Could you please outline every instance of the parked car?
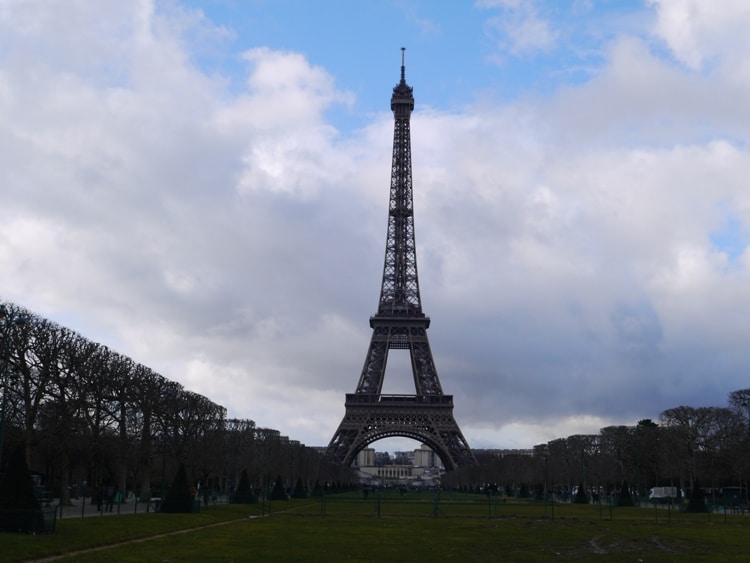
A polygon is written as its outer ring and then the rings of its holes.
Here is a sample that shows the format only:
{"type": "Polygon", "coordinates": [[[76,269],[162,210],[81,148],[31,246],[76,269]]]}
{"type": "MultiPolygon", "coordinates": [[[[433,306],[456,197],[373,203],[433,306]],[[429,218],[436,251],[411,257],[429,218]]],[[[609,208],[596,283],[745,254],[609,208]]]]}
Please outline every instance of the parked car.
{"type": "Polygon", "coordinates": [[[648,497],[650,502],[657,503],[663,503],[672,502],[681,497],[684,497],[684,493],[674,486],[669,486],[665,487],[654,487],[650,489],[648,497]]]}

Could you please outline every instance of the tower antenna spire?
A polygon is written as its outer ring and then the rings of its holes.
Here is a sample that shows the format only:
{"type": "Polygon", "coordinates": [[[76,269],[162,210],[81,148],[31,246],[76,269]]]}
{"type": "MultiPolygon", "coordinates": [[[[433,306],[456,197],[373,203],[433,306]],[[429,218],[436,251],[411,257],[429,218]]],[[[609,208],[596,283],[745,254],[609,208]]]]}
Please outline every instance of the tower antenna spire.
{"type": "Polygon", "coordinates": [[[401,47],[402,54],[401,75],[401,81],[405,83],[405,47],[401,47]]]}

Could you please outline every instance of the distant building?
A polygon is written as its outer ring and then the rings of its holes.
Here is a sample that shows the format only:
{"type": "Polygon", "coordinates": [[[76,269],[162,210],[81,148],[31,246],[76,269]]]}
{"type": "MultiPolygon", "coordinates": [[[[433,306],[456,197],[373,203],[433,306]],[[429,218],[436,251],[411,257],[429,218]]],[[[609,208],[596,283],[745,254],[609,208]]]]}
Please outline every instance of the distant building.
{"type": "Polygon", "coordinates": [[[414,450],[413,455],[413,464],[416,466],[429,468],[438,467],[442,465],[439,459],[436,455],[434,451],[424,444],[422,444],[419,450],[414,450]]]}
{"type": "Polygon", "coordinates": [[[400,481],[410,481],[414,474],[414,466],[396,465],[386,465],[388,466],[374,467],[360,467],[360,471],[372,477],[376,477],[380,480],[385,482],[400,481]]]}
{"type": "Polygon", "coordinates": [[[375,460],[376,451],[372,448],[364,448],[358,455],[356,461],[357,466],[361,467],[374,466],[376,465],[375,460]]]}
{"type": "Polygon", "coordinates": [[[386,452],[377,452],[372,448],[366,448],[359,453],[355,462],[359,472],[361,483],[375,487],[384,486],[406,486],[412,488],[429,488],[440,484],[440,476],[444,469],[438,455],[423,443],[419,449],[408,452],[395,452],[393,458],[386,452]]]}
{"type": "Polygon", "coordinates": [[[380,466],[389,464],[393,463],[388,452],[375,452],[374,457],[375,455],[374,464],[376,466],[380,466]]]}
{"type": "Polygon", "coordinates": [[[476,456],[480,456],[484,458],[489,457],[494,457],[501,458],[512,455],[513,456],[534,456],[535,453],[533,449],[474,449],[473,451],[476,456]]]}

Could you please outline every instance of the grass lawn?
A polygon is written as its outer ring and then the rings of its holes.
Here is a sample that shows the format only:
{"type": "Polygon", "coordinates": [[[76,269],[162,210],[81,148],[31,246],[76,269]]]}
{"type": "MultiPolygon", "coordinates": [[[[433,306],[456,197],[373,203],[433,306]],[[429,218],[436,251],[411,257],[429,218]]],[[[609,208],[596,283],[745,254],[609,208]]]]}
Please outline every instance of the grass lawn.
{"type": "Polygon", "coordinates": [[[661,561],[746,561],[750,552],[750,516],[717,514],[687,514],[662,508],[611,508],[607,506],[555,504],[554,508],[539,502],[505,502],[476,495],[430,495],[422,493],[403,495],[333,495],[326,498],[275,502],[269,505],[228,505],[212,507],[198,514],[142,514],[58,520],[55,534],[43,535],[0,534],[0,561],[26,561],[59,555],[61,561],[402,561],[661,561]]]}

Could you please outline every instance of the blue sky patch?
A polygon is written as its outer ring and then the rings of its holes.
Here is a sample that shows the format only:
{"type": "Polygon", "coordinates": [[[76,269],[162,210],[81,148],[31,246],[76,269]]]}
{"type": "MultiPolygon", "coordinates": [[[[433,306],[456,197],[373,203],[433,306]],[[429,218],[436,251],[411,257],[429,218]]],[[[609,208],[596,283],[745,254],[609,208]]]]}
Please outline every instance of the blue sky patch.
{"type": "Polygon", "coordinates": [[[739,218],[733,215],[727,216],[719,229],[709,234],[709,236],[712,246],[719,251],[725,253],[732,263],[742,255],[750,241],[750,237],[748,232],[739,218]]]}

